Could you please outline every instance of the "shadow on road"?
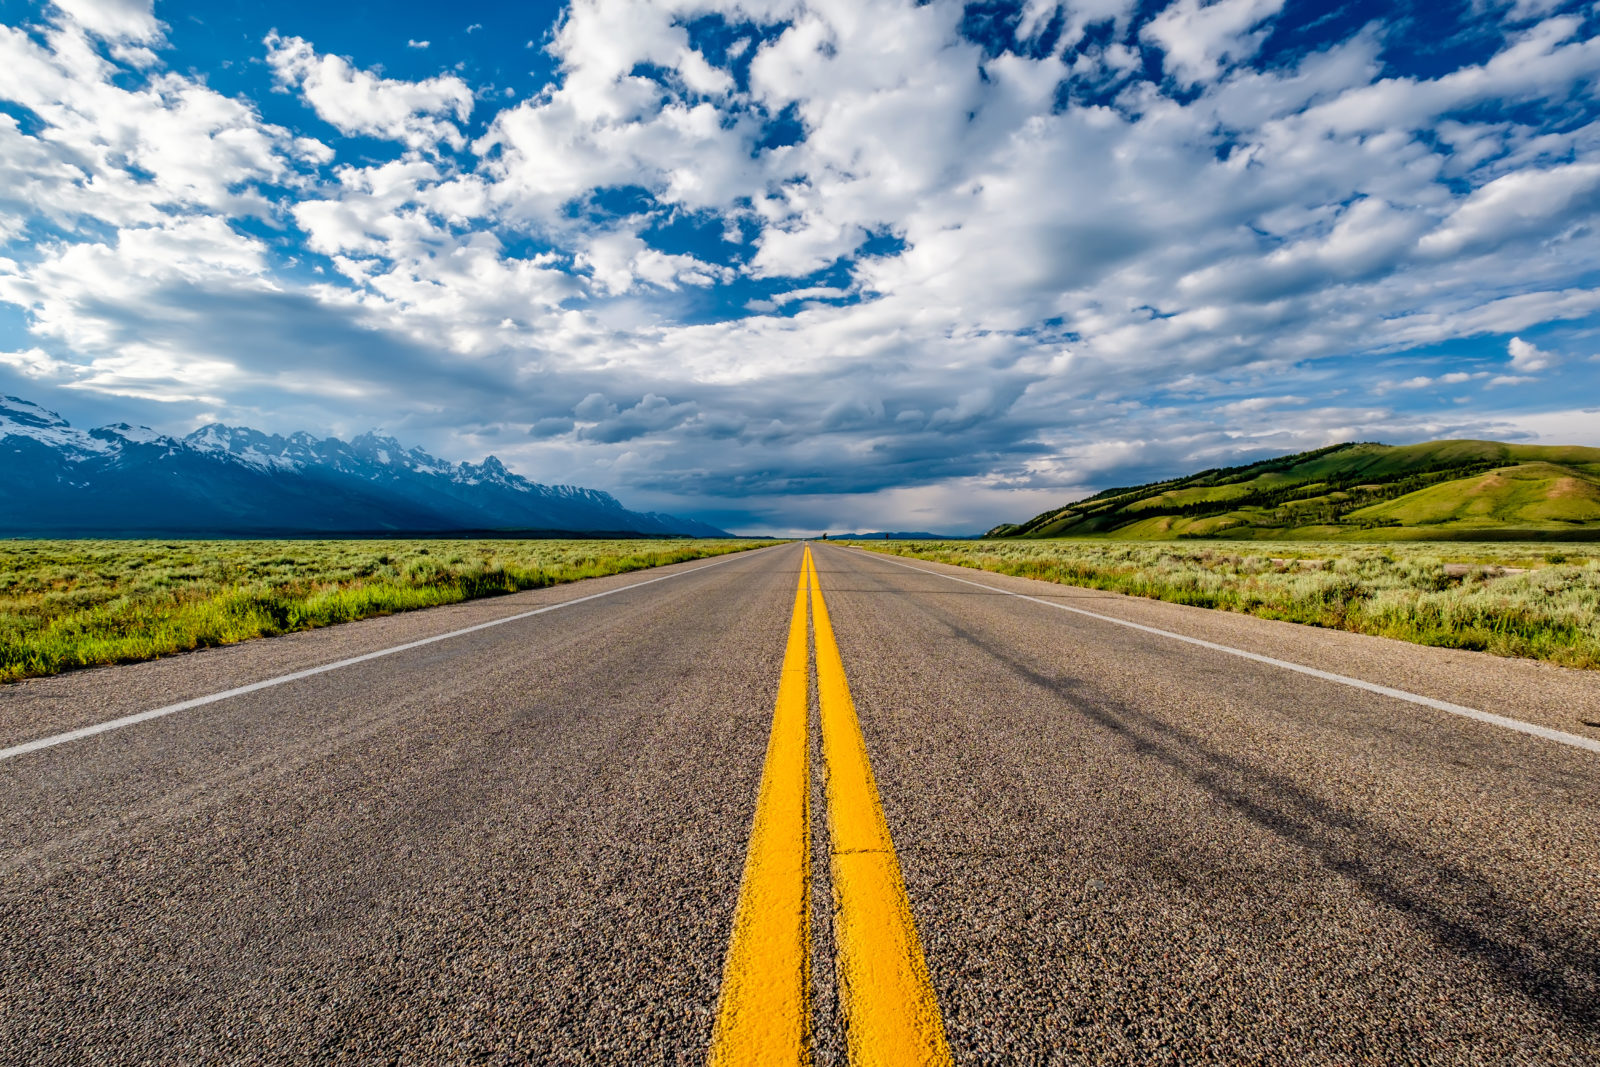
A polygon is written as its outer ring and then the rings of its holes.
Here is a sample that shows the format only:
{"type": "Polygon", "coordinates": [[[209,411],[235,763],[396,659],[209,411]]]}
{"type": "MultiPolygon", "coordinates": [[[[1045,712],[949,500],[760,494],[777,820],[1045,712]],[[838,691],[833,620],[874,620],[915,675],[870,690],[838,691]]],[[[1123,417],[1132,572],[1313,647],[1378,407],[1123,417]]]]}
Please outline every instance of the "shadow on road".
{"type": "Polygon", "coordinates": [[[1572,1026],[1592,1032],[1600,1023],[1600,952],[1579,926],[1564,927],[1550,914],[1534,915],[1498,887],[1464,867],[1445,861],[1348,810],[1337,807],[1283,776],[1216,749],[1188,731],[1114,699],[1079,680],[1047,676],[1020,661],[1010,651],[985,642],[968,631],[956,635],[982,649],[1034,684],[1057,695],[1076,711],[1124,739],[1140,756],[1155,758],[1259,826],[1312,852],[1324,867],[1354,882],[1371,898],[1407,916],[1444,948],[1486,963],[1505,984],[1542,1005],[1572,1026]]]}

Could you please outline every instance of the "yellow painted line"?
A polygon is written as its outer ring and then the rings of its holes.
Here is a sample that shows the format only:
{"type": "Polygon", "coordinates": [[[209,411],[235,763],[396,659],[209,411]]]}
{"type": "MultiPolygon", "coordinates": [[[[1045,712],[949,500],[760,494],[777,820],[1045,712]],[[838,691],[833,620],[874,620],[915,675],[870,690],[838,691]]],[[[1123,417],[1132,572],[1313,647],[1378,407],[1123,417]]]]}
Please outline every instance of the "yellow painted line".
{"type": "Polygon", "coordinates": [[[941,1015],[931,983],[826,606],[808,546],[806,553],[812,601],[823,750],[827,768],[827,794],[839,993],[850,1063],[856,1067],[904,1067],[952,1063],[941,1015]]]}
{"type": "Polygon", "coordinates": [[[734,924],[727,956],[709,1060],[714,1067],[810,1064],[809,768],[807,734],[809,711],[806,594],[809,553],[799,577],[771,731],[734,924]]]}

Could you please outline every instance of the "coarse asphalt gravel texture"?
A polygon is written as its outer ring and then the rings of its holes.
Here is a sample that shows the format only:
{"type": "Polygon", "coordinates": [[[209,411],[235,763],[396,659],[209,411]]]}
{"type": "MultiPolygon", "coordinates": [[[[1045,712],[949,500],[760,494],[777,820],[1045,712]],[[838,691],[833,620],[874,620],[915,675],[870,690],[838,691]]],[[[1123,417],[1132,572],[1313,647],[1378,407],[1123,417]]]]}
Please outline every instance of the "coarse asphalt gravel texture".
{"type": "MultiPolygon", "coordinates": [[[[616,587],[625,592],[0,762],[0,1063],[377,1062],[702,1063],[709,1041],[802,552],[793,545],[0,688],[0,747],[616,587]]],[[[812,547],[955,1060],[974,1063],[1600,1063],[1600,756],[1559,744],[950,581],[948,573],[1577,733],[1600,718],[1600,675],[1424,648],[819,545],[812,547]]],[[[832,985],[822,772],[813,726],[814,1019],[817,1063],[843,1062],[832,985]]]]}

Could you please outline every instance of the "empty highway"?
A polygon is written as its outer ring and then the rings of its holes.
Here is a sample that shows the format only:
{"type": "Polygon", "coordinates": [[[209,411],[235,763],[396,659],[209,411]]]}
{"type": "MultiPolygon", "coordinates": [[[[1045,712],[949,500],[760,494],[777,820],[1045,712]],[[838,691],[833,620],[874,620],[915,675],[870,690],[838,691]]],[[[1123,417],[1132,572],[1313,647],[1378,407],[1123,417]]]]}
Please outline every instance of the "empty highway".
{"type": "Polygon", "coordinates": [[[1217,613],[818,544],[789,545],[0,688],[0,1062],[24,1064],[231,1062],[564,1063],[1584,1063],[1600,1061],[1600,675],[1217,613]]]}

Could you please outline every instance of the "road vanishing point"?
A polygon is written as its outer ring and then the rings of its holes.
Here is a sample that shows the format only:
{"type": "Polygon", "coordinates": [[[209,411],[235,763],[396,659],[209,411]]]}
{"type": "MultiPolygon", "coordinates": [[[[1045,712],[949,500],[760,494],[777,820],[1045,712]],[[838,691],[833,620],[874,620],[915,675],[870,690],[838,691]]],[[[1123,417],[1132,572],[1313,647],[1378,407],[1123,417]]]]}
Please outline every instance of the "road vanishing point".
{"type": "Polygon", "coordinates": [[[825,545],[788,545],[0,688],[0,1064],[267,1062],[712,1064],[1173,1063],[1600,1063],[1600,674],[1273,622],[825,545]]]}

